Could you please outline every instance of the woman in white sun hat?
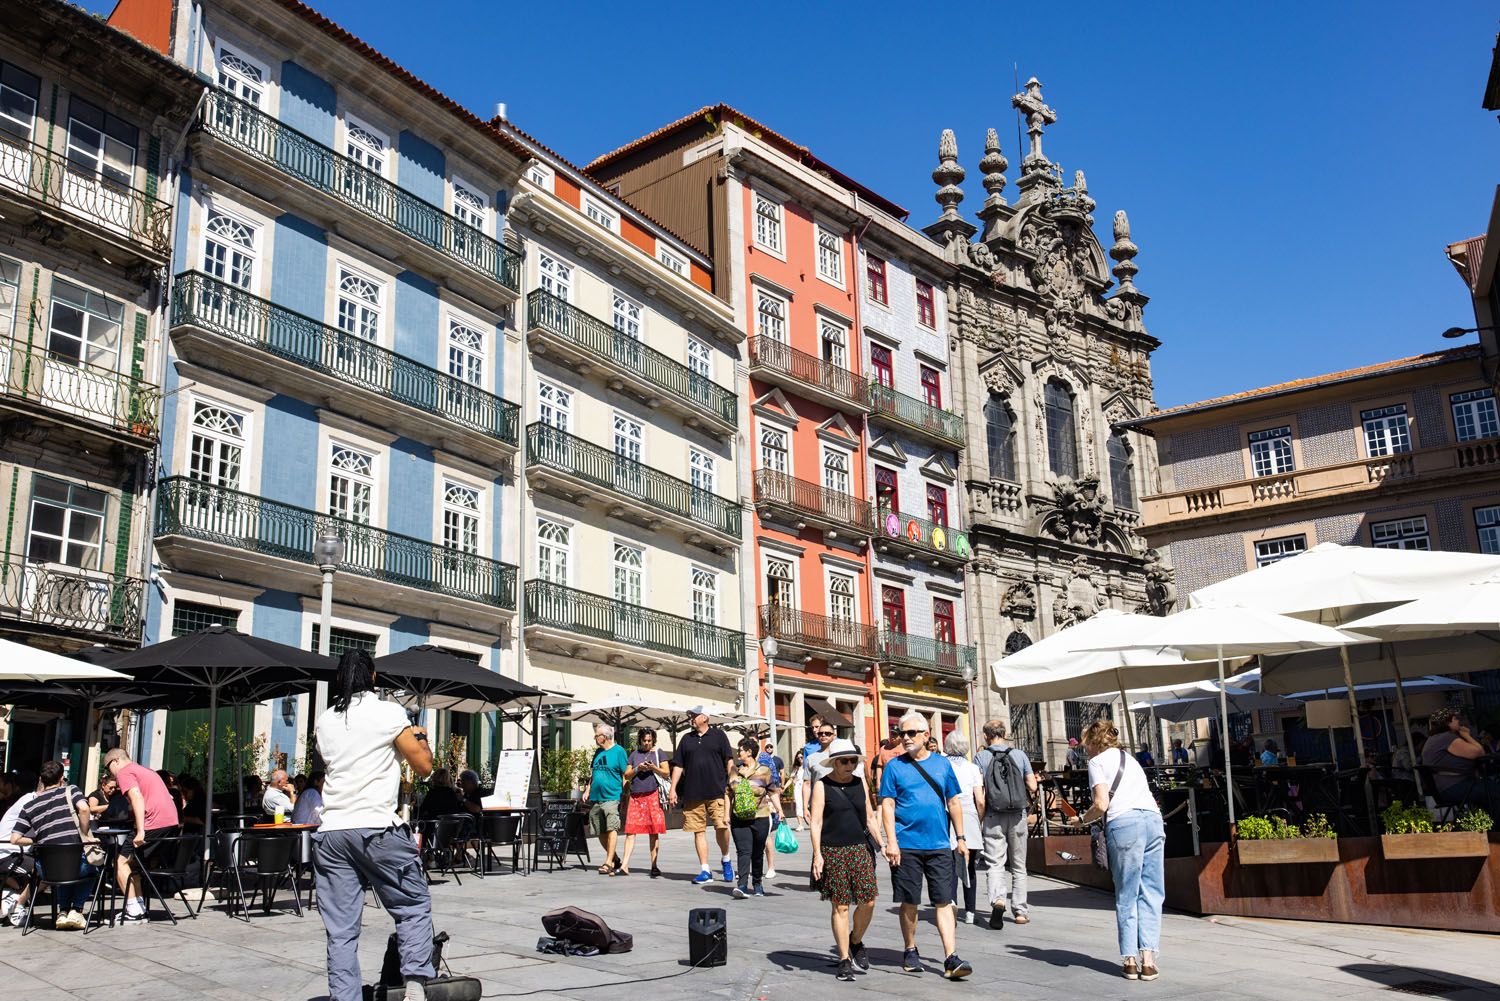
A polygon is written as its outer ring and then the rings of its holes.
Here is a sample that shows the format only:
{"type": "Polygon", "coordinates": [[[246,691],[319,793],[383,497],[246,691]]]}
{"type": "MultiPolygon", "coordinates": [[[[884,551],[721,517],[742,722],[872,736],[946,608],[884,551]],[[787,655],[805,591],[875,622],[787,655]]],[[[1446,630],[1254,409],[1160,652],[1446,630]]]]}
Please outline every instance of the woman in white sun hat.
{"type": "Polygon", "coordinates": [[[832,929],[839,954],[838,980],[853,981],[855,967],[868,971],[869,961],[863,938],[873,916],[878,890],[874,860],[877,852],[883,850],[879,825],[864,781],[853,774],[864,755],[847,739],[837,739],[830,744],[824,762],[830,766],[830,772],[813,784],[810,815],[813,852],[812,877],[824,900],[830,901],[832,929]]]}

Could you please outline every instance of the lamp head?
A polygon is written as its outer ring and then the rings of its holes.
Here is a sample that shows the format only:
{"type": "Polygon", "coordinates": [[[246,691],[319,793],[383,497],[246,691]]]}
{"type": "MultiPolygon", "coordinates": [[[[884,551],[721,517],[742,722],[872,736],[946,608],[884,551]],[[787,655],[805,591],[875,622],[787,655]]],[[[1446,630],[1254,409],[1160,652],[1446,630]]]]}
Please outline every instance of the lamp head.
{"type": "Polygon", "coordinates": [[[342,538],[334,532],[325,532],[319,536],[313,545],[313,552],[316,563],[320,568],[336,566],[343,561],[345,545],[342,538]]]}
{"type": "Polygon", "coordinates": [[[767,660],[774,660],[779,650],[779,645],[777,640],[773,637],[765,637],[761,643],[762,651],[767,660]]]}

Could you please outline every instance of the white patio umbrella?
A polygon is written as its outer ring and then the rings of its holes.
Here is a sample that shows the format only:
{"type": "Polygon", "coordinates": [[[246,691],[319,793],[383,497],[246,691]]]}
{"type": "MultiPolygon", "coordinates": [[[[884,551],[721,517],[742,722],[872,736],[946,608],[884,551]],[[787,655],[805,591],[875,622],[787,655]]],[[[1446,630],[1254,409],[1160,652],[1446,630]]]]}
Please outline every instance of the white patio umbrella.
{"type": "Polygon", "coordinates": [[[0,639],[0,682],[17,682],[36,683],[102,680],[131,681],[130,676],[107,668],[82,662],[36,647],[0,639]]]}
{"type": "Polygon", "coordinates": [[[1247,656],[1341,647],[1349,644],[1369,642],[1367,638],[1329,627],[1253,608],[1238,606],[1192,607],[1156,621],[1156,629],[1144,633],[1133,641],[1118,646],[1160,655],[1170,653],[1192,659],[1213,657],[1217,667],[1226,788],[1230,824],[1235,821],[1228,729],[1228,698],[1224,688],[1225,676],[1223,667],[1226,656],[1247,656]]]}
{"type": "MultiPolygon", "coordinates": [[[[1105,609],[1024,649],[991,664],[991,685],[1005,694],[1007,704],[1081,699],[1112,689],[1126,702],[1126,690],[1176,685],[1214,677],[1220,668],[1213,660],[1192,660],[1172,651],[1139,649],[1137,641],[1161,625],[1161,618],[1105,609]]],[[[1127,712],[1127,730],[1134,745],[1133,725],[1127,712]]]]}
{"type": "MultiPolygon", "coordinates": [[[[1222,689],[1214,682],[1200,682],[1195,693],[1182,695],[1152,696],[1131,706],[1136,711],[1150,711],[1169,722],[1178,723],[1210,718],[1220,711],[1219,697],[1222,689]]],[[[1236,687],[1231,679],[1222,690],[1230,710],[1237,713],[1247,713],[1265,710],[1284,711],[1299,709],[1302,704],[1288,697],[1262,693],[1251,689],[1236,687]]]]}
{"type": "Polygon", "coordinates": [[[1500,569],[1488,576],[1435,590],[1424,596],[1384,611],[1360,618],[1349,624],[1349,628],[1384,640],[1447,637],[1471,633],[1500,631],[1500,569]]]}

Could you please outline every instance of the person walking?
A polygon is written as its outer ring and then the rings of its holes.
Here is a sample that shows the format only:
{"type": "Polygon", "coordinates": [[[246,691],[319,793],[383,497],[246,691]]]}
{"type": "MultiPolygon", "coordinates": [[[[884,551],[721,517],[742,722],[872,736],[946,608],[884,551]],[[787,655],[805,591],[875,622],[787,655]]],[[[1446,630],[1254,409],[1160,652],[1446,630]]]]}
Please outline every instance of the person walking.
{"type": "Polygon", "coordinates": [[[312,837],[315,848],[314,864],[319,912],[326,930],[328,979],[331,1001],[360,1001],[362,993],[358,948],[364,904],[364,888],[368,886],[394,921],[406,1001],[426,1001],[425,982],[435,974],[430,892],[411,830],[397,812],[402,760],[421,778],[433,772],[433,760],[425,728],[411,725],[405,709],[376,695],[376,670],[368,653],[353,648],[342,655],[332,687],[332,703],[315,721],[315,740],[325,768],[322,823],[312,837]]]}
{"type": "Polygon", "coordinates": [[[809,830],[808,820],[810,805],[806,799],[806,791],[801,780],[805,753],[804,749],[799,749],[793,759],[791,773],[793,779],[796,819],[795,830],[801,831],[809,830]]]}
{"type": "Polygon", "coordinates": [[[173,797],[158,773],[132,761],[123,748],[114,748],[104,754],[103,766],[117,780],[120,790],[126,795],[134,828],[133,839],[121,846],[116,863],[116,878],[127,899],[120,920],[125,923],[147,921],[147,913],[140,876],[133,871],[137,855],[148,842],[177,836],[180,832],[179,814],[173,797]]]}
{"type": "Polygon", "coordinates": [[[700,886],[711,882],[706,829],[712,825],[722,857],[722,875],[726,883],[734,882],[733,859],[730,853],[730,835],[725,793],[729,777],[735,768],[735,754],[722,730],[710,727],[708,715],[700,705],[691,711],[692,730],[679,741],[671,763],[669,805],[682,805],[684,832],[693,833],[701,870],[692,882],[700,886]]]}
{"type": "MultiPolygon", "coordinates": [[[[91,815],[87,799],[81,790],[67,782],[63,764],[49,759],[40,766],[38,794],[23,807],[9,837],[11,844],[18,846],[75,845],[81,858],[84,841],[97,841],[89,833],[91,815]]],[[[90,896],[90,886],[86,881],[52,888],[56,898],[57,916],[54,927],[59,930],[83,930],[88,925],[82,911],[90,896]]],[[[86,880],[99,871],[93,866],[80,859],[78,877],[86,880]]],[[[43,879],[48,875],[37,862],[37,875],[43,879]]]]}
{"type": "Polygon", "coordinates": [[[1088,783],[1092,791],[1092,805],[1079,821],[1086,826],[1103,818],[1109,867],[1115,889],[1118,938],[1124,978],[1153,981],[1160,975],[1156,965],[1164,894],[1164,823],[1142,767],[1120,747],[1118,727],[1104,718],[1089,725],[1081,738],[1090,755],[1088,783]]]}
{"type": "Polygon", "coordinates": [[[884,769],[880,790],[884,853],[891,866],[895,899],[900,906],[900,923],[904,944],[903,969],[908,972],[925,972],[916,944],[917,915],[924,879],[945,955],[943,974],[947,979],[960,980],[972,974],[972,966],[956,954],[953,894],[955,878],[955,850],[950,849],[949,826],[956,832],[956,852],[966,865],[968,852],[959,784],[947,760],[928,751],[929,726],[919,713],[907,713],[899,723],[905,753],[891,760],[884,769]]]}
{"type": "MultiPolygon", "coordinates": [[[[773,785],[777,790],[777,794],[770,799],[770,830],[773,834],[778,825],[786,822],[785,812],[781,797],[784,786],[785,765],[782,759],[775,754],[774,747],[770,740],[765,740],[762,748],[757,757],[758,762],[770,769],[773,785]]],[[[777,874],[774,866],[774,846],[769,835],[764,850],[765,862],[764,878],[768,880],[776,878],[777,874]]]]}
{"type": "Polygon", "coordinates": [[[823,900],[830,902],[832,931],[839,956],[837,980],[853,981],[855,967],[867,972],[870,963],[863,939],[873,916],[878,889],[874,863],[875,853],[884,849],[880,824],[862,781],[853,775],[863,756],[850,741],[839,739],[830,748],[831,773],[814,785],[811,808],[812,878],[823,900]]]}
{"type": "Polygon", "coordinates": [[[1029,803],[1038,792],[1039,782],[1025,753],[1009,745],[1006,739],[1009,728],[1004,720],[993,719],[984,723],[983,732],[988,745],[976,757],[983,774],[983,857],[987,873],[986,886],[990,907],[989,927],[994,931],[1002,929],[1007,900],[1017,925],[1030,922],[1027,898],[1027,847],[1029,803]]]}
{"type": "Polygon", "coordinates": [[[726,791],[731,833],[737,852],[738,881],[731,895],[736,899],[744,899],[750,895],[764,897],[763,881],[764,871],[763,865],[769,834],[772,803],[779,792],[771,769],[758,761],[758,745],[754,739],[746,737],[738,741],[735,768],[726,791]]]}
{"type": "Polygon", "coordinates": [[[662,779],[670,779],[670,769],[663,761],[661,753],[656,746],[656,731],[650,728],[640,728],[637,732],[637,748],[629,754],[624,778],[631,783],[624,828],[625,836],[619,875],[627,875],[637,835],[648,835],[651,878],[660,878],[661,874],[658,864],[659,839],[666,829],[665,816],[662,806],[662,779]]]}
{"type": "MultiPolygon", "coordinates": [[[[967,738],[955,729],[945,738],[944,749],[949,763],[953,770],[961,791],[961,803],[964,822],[962,830],[967,844],[981,845],[983,841],[981,819],[985,810],[983,776],[979,769],[969,758],[969,744],[967,738]]],[[[963,920],[969,924],[974,924],[977,893],[977,866],[981,858],[981,851],[968,851],[962,859],[958,856],[955,832],[950,837],[950,845],[954,853],[955,881],[953,892],[956,907],[961,885],[964,904],[963,920]]]]}
{"type": "Polygon", "coordinates": [[[616,844],[621,826],[619,807],[623,789],[624,774],[628,766],[628,755],[615,741],[613,727],[604,723],[596,723],[593,728],[596,750],[591,763],[591,778],[588,799],[590,804],[588,816],[590,834],[597,838],[604,853],[604,861],[597,872],[611,877],[626,867],[622,864],[616,869],[616,844]]]}

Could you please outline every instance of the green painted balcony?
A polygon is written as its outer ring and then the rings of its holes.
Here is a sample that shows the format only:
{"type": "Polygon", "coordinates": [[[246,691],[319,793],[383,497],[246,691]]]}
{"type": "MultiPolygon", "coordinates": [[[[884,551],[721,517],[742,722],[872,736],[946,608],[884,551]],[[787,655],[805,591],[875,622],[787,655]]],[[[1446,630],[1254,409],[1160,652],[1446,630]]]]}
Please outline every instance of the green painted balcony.
{"type": "Polygon", "coordinates": [[[966,431],[962,416],[933,406],[925,401],[900,392],[890,387],[873,382],[869,384],[870,421],[894,426],[938,445],[963,450],[966,442],[966,431]]]}
{"type": "Polygon", "coordinates": [[[880,638],[880,659],[883,664],[909,668],[920,674],[964,681],[966,673],[977,678],[978,664],[976,648],[971,645],[957,645],[932,638],[899,631],[882,630],[880,638]]]}
{"type": "Polygon", "coordinates": [[[561,640],[564,648],[572,647],[575,637],[594,641],[581,649],[569,650],[570,655],[587,659],[596,655],[617,666],[633,660],[649,669],[667,664],[689,672],[703,668],[732,671],[734,681],[743,669],[745,653],[744,633],[538,579],[525,582],[524,617],[526,631],[545,645],[548,637],[561,640]]]}
{"type": "Polygon", "coordinates": [[[680,414],[689,426],[699,427],[722,438],[732,435],[737,427],[738,403],[736,394],[586,312],[539,288],[528,294],[528,321],[533,345],[544,353],[555,354],[581,368],[601,365],[616,388],[626,391],[654,407],[661,407],[680,414]]]}
{"type": "MultiPolygon", "coordinates": [[[[337,588],[342,597],[399,613],[414,614],[463,623],[467,617],[453,612],[437,595],[512,613],[515,609],[517,567],[489,558],[444,547],[435,543],[185,477],[171,477],[159,481],[156,506],[157,549],[172,568],[293,590],[316,594],[320,576],[312,545],[327,533],[338,535],[345,545],[344,559],[338,565],[337,588]]],[[[494,613],[479,611],[466,619],[476,624],[494,620],[494,613]]]]}
{"type": "Polygon", "coordinates": [[[324,401],[333,408],[485,462],[504,458],[518,449],[519,407],[468,382],[385,349],[366,340],[260,298],[199,272],[177,275],[172,294],[173,338],[180,356],[242,377],[253,376],[256,383],[300,398],[324,401]]]}
{"type": "Polygon", "coordinates": [[[83,227],[100,243],[124,247],[159,266],[171,257],[172,212],[169,204],[121,179],[102,173],[92,165],[70,160],[66,155],[20,139],[0,129],[0,203],[16,201],[37,214],[37,222],[26,227],[47,243],[83,227]],[[49,222],[60,226],[60,235],[49,222]]]}
{"type": "Polygon", "coordinates": [[[507,290],[512,296],[519,293],[522,256],[471,225],[401,187],[372,170],[340,154],[246,102],[218,89],[208,90],[194,129],[228,146],[240,156],[271,167],[311,188],[322,199],[338,202],[507,290]]]}
{"type": "Polygon", "coordinates": [[[895,557],[911,557],[926,561],[933,565],[960,569],[973,558],[972,545],[966,532],[916,515],[892,511],[884,506],[874,511],[871,535],[877,555],[895,557]]]}
{"type": "Polygon", "coordinates": [[[526,467],[531,485],[539,491],[563,495],[579,503],[595,497],[615,506],[610,514],[631,519],[653,530],[669,524],[680,530],[690,543],[719,551],[739,545],[743,512],[739,505],[708,491],[566,432],[538,422],[527,427],[526,467]]]}
{"type": "Polygon", "coordinates": [[[0,565],[0,620],[7,630],[79,641],[77,645],[104,640],[135,645],[140,643],[145,582],[139,577],[26,560],[16,555],[0,565]]]}
{"type": "Polygon", "coordinates": [[[162,396],[160,387],[109,367],[94,365],[64,354],[48,350],[41,344],[31,344],[8,338],[0,338],[0,409],[67,426],[86,437],[141,449],[153,449],[159,437],[159,414],[162,396]]]}
{"type": "Polygon", "coordinates": [[[877,628],[846,619],[835,618],[774,604],[760,606],[759,613],[761,637],[776,637],[783,653],[803,652],[807,658],[834,661],[851,660],[869,663],[879,659],[877,628]]]}

